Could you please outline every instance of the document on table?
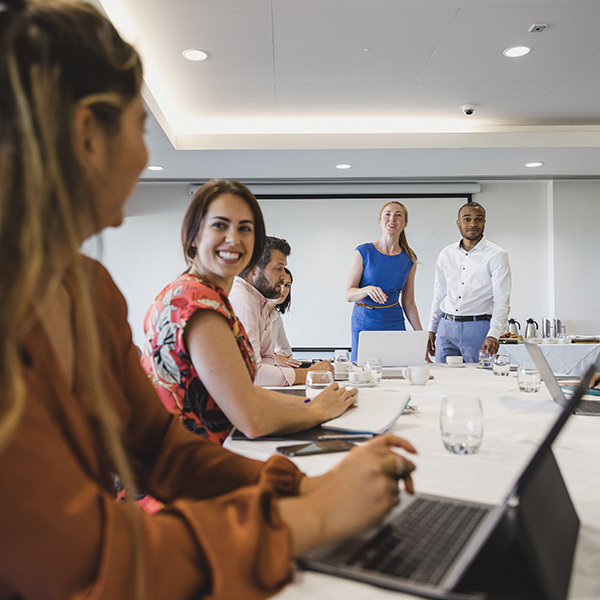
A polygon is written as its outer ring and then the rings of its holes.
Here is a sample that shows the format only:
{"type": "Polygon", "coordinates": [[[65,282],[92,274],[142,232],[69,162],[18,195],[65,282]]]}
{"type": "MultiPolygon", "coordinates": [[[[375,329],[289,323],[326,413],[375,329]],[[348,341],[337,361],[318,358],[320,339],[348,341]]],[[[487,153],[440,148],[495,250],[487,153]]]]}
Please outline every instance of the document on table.
{"type": "Polygon", "coordinates": [[[390,429],[404,411],[410,400],[410,394],[393,390],[362,388],[358,390],[358,397],[355,405],[340,416],[322,424],[322,429],[344,432],[380,434],[390,429]]]}

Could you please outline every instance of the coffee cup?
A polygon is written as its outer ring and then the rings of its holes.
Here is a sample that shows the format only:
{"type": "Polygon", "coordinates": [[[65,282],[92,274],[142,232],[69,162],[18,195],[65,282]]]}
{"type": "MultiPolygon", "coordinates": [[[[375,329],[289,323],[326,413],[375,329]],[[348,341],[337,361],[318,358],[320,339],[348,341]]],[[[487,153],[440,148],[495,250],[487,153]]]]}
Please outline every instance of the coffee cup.
{"type": "Polygon", "coordinates": [[[412,366],[404,368],[402,372],[404,378],[412,385],[425,385],[429,380],[430,373],[428,365],[420,365],[416,366],[412,366]]]}
{"type": "Polygon", "coordinates": [[[463,357],[461,356],[447,356],[446,359],[446,364],[454,366],[458,366],[463,364],[463,357]]]}
{"type": "Polygon", "coordinates": [[[372,375],[370,371],[357,370],[353,370],[348,372],[349,383],[360,384],[365,384],[371,382],[372,375]]]}

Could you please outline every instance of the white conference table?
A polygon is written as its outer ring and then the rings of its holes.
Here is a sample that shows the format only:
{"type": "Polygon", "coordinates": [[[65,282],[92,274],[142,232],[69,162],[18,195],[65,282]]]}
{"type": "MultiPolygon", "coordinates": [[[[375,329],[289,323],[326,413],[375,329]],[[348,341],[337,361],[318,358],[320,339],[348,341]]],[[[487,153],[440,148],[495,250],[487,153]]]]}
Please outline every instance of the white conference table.
{"type": "MultiPolygon", "coordinates": [[[[589,366],[591,366],[597,360],[600,355],[600,344],[592,343],[569,343],[565,344],[553,343],[540,343],[539,346],[553,371],[561,374],[568,375],[581,376],[589,366]]],[[[510,356],[512,364],[517,364],[523,362],[530,362],[531,360],[524,344],[501,344],[499,352],[507,354],[510,356]]]]}
{"type": "MultiPolygon", "coordinates": [[[[501,501],[558,414],[560,408],[552,401],[544,386],[538,393],[519,392],[514,372],[508,377],[494,376],[492,372],[468,365],[463,368],[455,368],[444,365],[433,365],[430,369],[435,378],[424,386],[412,386],[402,380],[383,380],[381,387],[411,392],[411,404],[419,409],[402,415],[393,429],[395,433],[410,440],[418,450],[414,479],[418,491],[427,492],[497,504],[501,501]],[[479,454],[467,456],[452,455],[443,448],[439,432],[439,408],[442,397],[453,394],[478,395],[482,400],[485,423],[484,438],[479,454]]],[[[573,415],[552,447],[581,522],[569,596],[571,600],[594,600],[600,598],[600,418],[573,415]]],[[[292,583],[274,597],[278,600],[375,600],[391,598],[413,598],[413,596],[327,575],[297,569],[292,583]]],[[[248,441],[233,441],[229,438],[224,445],[229,449],[252,458],[266,460],[282,442],[248,441]]],[[[344,453],[291,459],[308,475],[320,475],[342,459],[344,453]]]]}

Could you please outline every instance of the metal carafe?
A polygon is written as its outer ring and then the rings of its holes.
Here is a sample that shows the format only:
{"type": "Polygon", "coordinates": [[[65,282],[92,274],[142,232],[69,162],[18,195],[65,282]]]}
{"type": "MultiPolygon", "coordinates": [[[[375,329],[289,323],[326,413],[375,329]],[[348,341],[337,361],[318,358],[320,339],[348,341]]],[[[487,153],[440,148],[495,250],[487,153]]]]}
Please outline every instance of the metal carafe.
{"type": "Polygon", "coordinates": [[[553,324],[552,319],[542,318],[542,325],[541,332],[543,338],[550,338],[554,337],[553,324]]]}
{"type": "Polygon", "coordinates": [[[508,332],[513,335],[517,336],[520,330],[521,326],[519,322],[512,318],[508,320],[508,332]]]}
{"type": "Polygon", "coordinates": [[[529,317],[526,322],[525,335],[524,337],[528,339],[537,337],[538,325],[536,321],[529,317]]]}

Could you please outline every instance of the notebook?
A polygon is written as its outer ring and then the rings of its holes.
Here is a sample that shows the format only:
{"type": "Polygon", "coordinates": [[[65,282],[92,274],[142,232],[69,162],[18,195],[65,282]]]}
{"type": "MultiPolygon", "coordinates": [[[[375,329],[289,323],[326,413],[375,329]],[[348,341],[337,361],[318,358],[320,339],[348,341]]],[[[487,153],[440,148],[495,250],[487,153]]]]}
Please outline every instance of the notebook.
{"type": "Polygon", "coordinates": [[[579,525],[579,521],[551,449],[552,444],[588,385],[594,369],[590,369],[501,504],[493,506],[430,495],[403,496],[403,501],[375,531],[312,551],[298,562],[306,568],[430,598],[453,599],[492,597],[514,598],[514,591],[534,590],[533,596],[549,600],[562,600],[566,599],[579,525]]]}
{"type": "Polygon", "coordinates": [[[388,431],[396,422],[405,409],[410,399],[409,393],[402,393],[397,390],[379,389],[375,390],[365,389],[359,389],[355,404],[338,417],[322,423],[321,427],[326,430],[350,433],[366,433],[379,434],[388,431]]]}
{"type": "Polygon", "coordinates": [[[428,331],[360,331],[359,336],[357,358],[357,364],[361,365],[364,359],[370,357],[376,357],[380,359],[383,367],[396,367],[413,366],[425,363],[428,335],[428,331]]]}
{"type": "MultiPolygon", "coordinates": [[[[525,343],[527,349],[532,359],[536,365],[539,371],[543,381],[552,397],[553,401],[563,407],[570,403],[566,395],[571,396],[577,388],[570,386],[565,386],[567,394],[565,394],[539,346],[535,344],[525,343]]],[[[585,389],[582,397],[574,408],[573,414],[591,416],[600,416],[600,396],[596,399],[592,399],[593,395],[600,394],[599,390],[593,390],[585,389]]]]}

